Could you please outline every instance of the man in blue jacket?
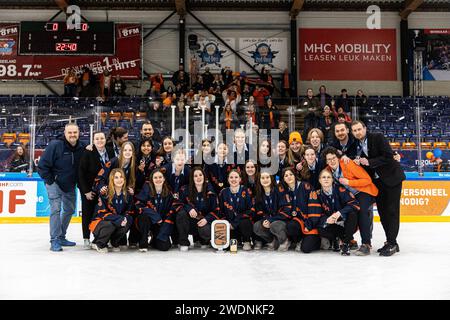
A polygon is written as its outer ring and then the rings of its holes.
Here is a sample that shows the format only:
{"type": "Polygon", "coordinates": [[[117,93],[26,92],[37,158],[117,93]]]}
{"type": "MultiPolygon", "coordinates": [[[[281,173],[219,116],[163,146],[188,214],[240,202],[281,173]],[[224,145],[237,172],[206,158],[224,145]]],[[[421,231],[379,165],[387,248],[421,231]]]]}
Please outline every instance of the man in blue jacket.
{"type": "Polygon", "coordinates": [[[75,190],[78,179],[78,168],[80,159],[85,147],[79,140],[79,128],[75,123],[70,123],[65,126],[64,137],[51,141],[41,157],[38,166],[38,172],[40,176],[44,181],[48,194],[51,212],[50,217],[50,233],[51,251],[62,251],[62,246],[76,246],[75,242],[68,241],[65,236],[72,216],[75,210],[76,195],[75,190]],[[61,204],[63,210],[61,214],[61,204]]]}

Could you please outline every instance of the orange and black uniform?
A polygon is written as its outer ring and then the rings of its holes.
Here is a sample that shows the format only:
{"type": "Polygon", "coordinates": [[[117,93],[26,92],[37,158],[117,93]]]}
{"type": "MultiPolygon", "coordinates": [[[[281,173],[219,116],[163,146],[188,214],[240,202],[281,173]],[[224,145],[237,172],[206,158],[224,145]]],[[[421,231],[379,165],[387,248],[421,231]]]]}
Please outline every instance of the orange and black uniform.
{"type": "MultiPolygon", "coordinates": [[[[109,176],[110,172],[114,169],[119,167],[119,160],[117,157],[113,157],[110,161],[106,163],[98,173],[97,176],[94,181],[93,190],[91,191],[97,192],[95,193],[100,194],[100,190],[101,190],[103,186],[108,186],[109,176]]],[[[128,186],[129,178],[130,178],[131,168],[129,164],[127,167],[122,168],[124,171],[127,183],[127,187],[128,186]]]]}
{"type": "Polygon", "coordinates": [[[188,234],[192,234],[195,242],[199,237],[202,244],[208,244],[211,237],[211,223],[215,220],[220,219],[220,210],[217,196],[210,185],[208,185],[205,195],[201,192],[197,192],[194,200],[192,202],[189,196],[189,190],[188,186],[183,186],[180,192],[179,202],[181,207],[178,213],[177,212],[176,224],[178,232],[180,245],[185,246],[189,246],[188,234]],[[209,222],[204,227],[197,227],[197,222],[204,218],[209,222]],[[191,218],[189,212],[194,208],[197,214],[197,218],[191,218]]]}
{"type": "Polygon", "coordinates": [[[152,231],[152,236],[151,245],[161,251],[166,251],[170,249],[171,245],[170,238],[172,234],[178,208],[171,193],[164,197],[160,194],[153,196],[150,193],[150,187],[148,183],[145,183],[141,191],[136,197],[136,204],[137,212],[135,225],[140,235],[139,248],[148,248],[148,236],[150,231],[152,231]]]}
{"type": "Polygon", "coordinates": [[[100,197],[101,206],[97,204],[96,210],[96,214],[89,226],[90,231],[94,234],[94,243],[100,248],[105,248],[110,240],[113,247],[117,247],[121,244],[121,240],[127,232],[132,224],[133,220],[132,216],[134,213],[134,208],[133,197],[128,194],[126,198],[123,194],[119,195],[115,194],[110,204],[107,197],[100,197]],[[125,226],[121,225],[125,218],[127,222],[125,226]]]}
{"type": "Polygon", "coordinates": [[[221,191],[219,195],[220,215],[230,223],[234,230],[231,230],[231,237],[239,240],[240,238],[244,242],[250,242],[253,229],[253,219],[255,214],[254,203],[248,190],[242,186],[240,186],[237,193],[232,193],[230,188],[226,188],[221,191]]]}
{"type": "Polygon", "coordinates": [[[297,181],[294,190],[289,189],[288,187],[282,184],[280,186],[280,191],[282,195],[291,206],[291,211],[287,214],[283,212],[280,212],[284,219],[287,225],[287,233],[289,237],[293,242],[297,242],[301,240],[301,251],[305,253],[309,253],[320,248],[320,238],[318,235],[318,231],[314,228],[306,228],[305,223],[309,217],[308,202],[312,188],[310,183],[297,181]]]}
{"type": "Polygon", "coordinates": [[[320,236],[324,237],[333,242],[337,237],[347,244],[353,239],[353,235],[357,226],[357,212],[360,210],[359,203],[353,194],[341,185],[333,184],[332,191],[330,194],[325,193],[323,189],[315,191],[310,194],[308,206],[309,210],[309,216],[304,225],[309,229],[318,228],[320,236]],[[327,218],[337,211],[341,212],[341,216],[338,220],[337,223],[331,224],[326,223],[327,218]]]}
{"type": "Polygon", "coordinates": [[[233,164],[227,164],[225,161],[223,164],[219,164],[216,162],[212,164],[205,165],[205,169],[207,177],[213,188],[215,193],[218,194],[222,191],[221,190],[229,186],[228,184],[227,177],[230,171],[237,166],[233,164]]]}

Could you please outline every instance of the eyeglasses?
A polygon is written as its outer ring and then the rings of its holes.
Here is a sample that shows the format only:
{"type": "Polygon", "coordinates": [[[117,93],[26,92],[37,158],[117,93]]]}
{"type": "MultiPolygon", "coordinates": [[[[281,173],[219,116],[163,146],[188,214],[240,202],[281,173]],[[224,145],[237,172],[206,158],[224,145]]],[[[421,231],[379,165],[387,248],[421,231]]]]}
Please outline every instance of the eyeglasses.
{"type": "Polygon", "coordinates": [[[338,158],[335,156],[332,158],[327,158],[326,161],[329,162],[336,160],[338,158]]]}

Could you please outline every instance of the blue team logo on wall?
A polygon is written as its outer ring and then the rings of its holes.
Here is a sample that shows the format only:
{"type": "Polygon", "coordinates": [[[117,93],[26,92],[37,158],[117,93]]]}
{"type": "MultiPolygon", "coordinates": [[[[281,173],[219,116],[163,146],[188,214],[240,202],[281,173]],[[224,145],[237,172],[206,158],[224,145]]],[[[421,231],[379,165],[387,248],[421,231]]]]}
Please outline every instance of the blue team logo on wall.
{"type": "Polygon", "coordinates": [[[217,44],[212,42],[209,42],[203,46],[203,49],[198,51],[200,57],[202,61],[200,67],[203,67],[209,64],[213,64],[219,67],[221,67],[221,58],[223,58],[223,53],[227,52],[225,51],[227,50],[219,50],[219,48],[217,44]]]}
{"type": "Polygon", "coordinates": [[[12,55],[14,44],[15,46],[15,41],[8,41],[0,40],[0,54],[1,56],[8,55],[12,55]]]}
{"type": "Polygon", "coordinates": [[[256,50],[247,52],[251,54],[251,58],[254,59],[254,63],[255,63],[254,67],[261,65],[267,65],[271,67],[274,67],[272,63],[275,56],[279,51],[272,51],[271,46],[266,43],[261,43],[256,46],[256,50]]]}

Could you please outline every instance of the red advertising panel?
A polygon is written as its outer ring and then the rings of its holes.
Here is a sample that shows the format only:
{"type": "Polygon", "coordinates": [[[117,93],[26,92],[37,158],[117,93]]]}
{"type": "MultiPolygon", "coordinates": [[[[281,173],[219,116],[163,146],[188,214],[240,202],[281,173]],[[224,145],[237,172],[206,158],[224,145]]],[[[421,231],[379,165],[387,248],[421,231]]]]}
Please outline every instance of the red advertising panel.
{"type": "Polygon", "coordinates": [[[367,29],[299,29],[299,74],[300,80],[374,80],[394,81],[397,79],[396,29],[390,29],[373,30],[367,29]]]}
{"type": "Polygon", "coordinates": [[[20,24],[16,23],[0,23],[0,80],[62,80],[69,69],[74,68],[78,73],[84,67],[89,67],[95,74],[99,74],[108,69],[113,75],[120,74],[122,78],[129,79],[141,79],[142,26],[139,24],[116,24],[115,55],[111,56],[103,56],[85,55],[71,56],[57,55],[53,56],[45,55],[18,55],[18,49],[20,24]]]}

